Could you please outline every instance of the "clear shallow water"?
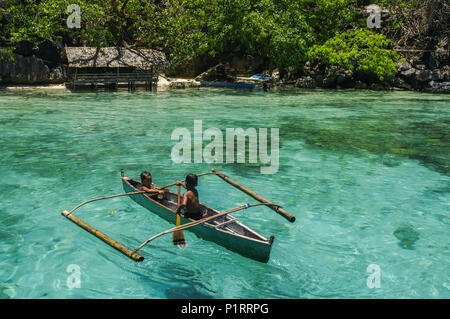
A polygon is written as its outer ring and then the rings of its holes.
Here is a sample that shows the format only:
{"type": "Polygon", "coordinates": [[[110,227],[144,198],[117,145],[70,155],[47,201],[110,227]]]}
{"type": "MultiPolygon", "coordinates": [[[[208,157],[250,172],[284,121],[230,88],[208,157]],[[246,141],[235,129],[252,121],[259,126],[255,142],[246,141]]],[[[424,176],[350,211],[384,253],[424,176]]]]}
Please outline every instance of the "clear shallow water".
{"type": "MultiPolygon", "coordinates": [[[[449,298],[450,155],[449,150],[450,98],[444,95],[417,94],[412,92],[328,91],[245,92],[228,90],[185,90],[157,93],[142,92],[82,93],[21,91],[0,93],[0,298],[449,298]],[[185,231],[187,249],[173,247],[170,237],[162,237],[142,250],[145,262],[137,264],[62,217],[60,212],[88,199],[123,192],[119,173],[122,166],[127,176],[137,178],[142,169],[151,171],[155,182],[161,185],[181,179],[189,172],[201,173],[215,167],[264,196],[282,205],[298,219],[293,225],[265,207],[234,214],[241,221],[266,237],[274,234],[276,238],[269,263],[263,264],[247,259],[185,231]],[[259,164],[174,164],[169,157],[175,142],[169,138],[176,127],[185,127],[193,132],[193,120],[203,120],[203,128],[216,127],[225,132],[225,128],[280,127],[280,169],[275,175],[261,175],[259,164]],[[366,283],[369,264],[378,264],[381,270],[381,288],[369,289],[366,283]],[[79,265],[81,272],[81,288],[69,289],[66,283],[69,274],[66,270],[70,264],[79,265]],[[413,242],[406,245],[393,234],[400,227],[413,228],[413,242]]],[[[126,198],[118,198],[89,204],[77,211],[77,216],[129,247],[136,247],[147,238],[170,227],[168,223],[126,198]]],[[[222,210],[253,200],[213,175],[200,178],[199,190],[202,202],[222,210]]]]}

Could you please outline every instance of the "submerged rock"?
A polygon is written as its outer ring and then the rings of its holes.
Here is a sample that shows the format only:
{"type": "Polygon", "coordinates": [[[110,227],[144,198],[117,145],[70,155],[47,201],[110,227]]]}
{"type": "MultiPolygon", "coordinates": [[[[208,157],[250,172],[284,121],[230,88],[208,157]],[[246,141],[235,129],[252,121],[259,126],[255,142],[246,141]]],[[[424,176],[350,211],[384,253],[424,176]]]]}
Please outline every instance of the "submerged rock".
{"type": "Polygon", "coordinates": [[[382,155],[382,160],[381,160],[384,165],[390,167],[395,167],[400,165],[401,163],[400,159],[398,157],[388,154],[383,156],[382,155]]]}
{"type": "Polygon", "coordinates": [[[416,230],[415,230],[413,226],[407,224],[405,225],[399,226],[393,233],[394,236],[399,240],[400,240],[400,246],[405,249],[411,249],[415,248],[413,246],[416,241],[420,238],[420,233],[416,230]]]}

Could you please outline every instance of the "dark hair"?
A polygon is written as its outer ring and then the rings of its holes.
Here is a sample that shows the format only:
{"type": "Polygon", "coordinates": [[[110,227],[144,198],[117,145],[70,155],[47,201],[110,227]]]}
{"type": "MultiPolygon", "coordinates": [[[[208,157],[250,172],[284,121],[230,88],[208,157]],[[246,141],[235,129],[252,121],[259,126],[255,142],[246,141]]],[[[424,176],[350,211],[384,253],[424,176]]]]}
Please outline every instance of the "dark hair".
{"type": "Polygon", "coordinates": [[[153,176],[149,173],[150,172],[145,171],[143,171],[140,175],[141,180],[147,179],[148,178],[153,176]]]}
{"type": "Polygon", "coordinates": [[[191,173],[187,175],[185,180],[187,188],[188,187],[190,186],[193,187],[197,186],[198,179],[197,175],[191,173]]]}

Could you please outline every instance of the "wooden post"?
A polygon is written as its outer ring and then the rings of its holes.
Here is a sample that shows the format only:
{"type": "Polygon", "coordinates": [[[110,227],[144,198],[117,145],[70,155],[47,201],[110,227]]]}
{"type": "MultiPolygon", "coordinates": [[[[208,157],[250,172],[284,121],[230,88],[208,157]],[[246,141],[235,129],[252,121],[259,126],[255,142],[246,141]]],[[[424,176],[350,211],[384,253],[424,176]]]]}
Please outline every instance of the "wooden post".
{"type": "Polygon", "coordinates": [[[135,252],[116,241],[109,237],[105,234],[89,225],[72,214],[65,210],[61,214],[67,218],[80,227],[84,229],[114,248],[133,260],[140,262],[144,260],[144,257],[135,252]]]}
{"type": "MultiPolygon", "coordinates": [[[[214,169],[212,169],[212,173],[213,172],[228,183],[246,193],[262,203],[273,204],[272,202],[266,199],[254,192],[240,184],[234,181],[219,171],[214,169]]],[[[280,207],[272,206],[268,206],[274,211],[282,216],[292,223],[295,221],[295,217],[287,212],[287,211],[280,207]]]]}
{"type": "Polygon", "coordinates": [[[115,82],[114,91],[117,91],[118,90],[119,72],[119,67],[117,67],[117,72],[115,82]]]}
{"type": "Polygon", "coordinates": [[[78,70],[77,67],[75,70],[75,74],[73,80],[73,88],[75,91],[76,87],[77,73],[78,70]]]}

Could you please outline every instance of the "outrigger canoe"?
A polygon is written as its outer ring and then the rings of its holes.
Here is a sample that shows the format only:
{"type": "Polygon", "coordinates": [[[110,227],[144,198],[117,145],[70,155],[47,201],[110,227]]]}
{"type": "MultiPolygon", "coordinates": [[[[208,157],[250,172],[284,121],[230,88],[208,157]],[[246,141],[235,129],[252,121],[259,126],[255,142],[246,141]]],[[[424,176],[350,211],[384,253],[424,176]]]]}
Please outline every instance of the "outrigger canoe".
{"type": "MultiPolygon", "coordinates": [[[[234,217],[230,215],[224,215],[194,227],[187,229],[202,239],[213,242],[229,250],[237,253],[241,255],[264,263],[268,262],[274,239],[273,235],[268,239],[241,223],[234,217]]],[[[135,202],[173,224],[175,224],[177,216],[175,212],[177,208],[177,201],[178,195],[172,191],[168,190],[162,199],[141,193],[142,194],[129,195],[135,202]]],[[[123,176],[122,179],[124,189],[126,193],[135,192],[139,191],[141,183],[128,177],[123,176]]],[[[200,209],[202,214],[206,213],[210,216],[219,214],[220,212],[201,203],[200,209]]],[[[193,219],[181,217],[181,224],[185,224],[194,221],[193,219]]],[[[159,186],[155,185],[156,189],[159,186]]]]}
{"type": "Polygon", "coordinates": [[[175,212],[178,206],[180,191],[179,182],[159,187],[155,185],[156,188],[165,189],[171,186],[178,185],[178,195],[168,189],[161,198],[151,196],[147,193],[139,190],[141,183],[125,176],[122,169],[121,174],[124,189],[127,193],[107,196],[91,199],[81,203],[70,211],[64,210],[60,213],[74,223],[133,260],[140,262],[145,259],[137,251],[154,239],[166,234],[186,229],[194,233],[199,237],[205,240],[211,241],[243,256],[262,262],[268,262],[274,239],[273,235],[268,239],[241,223],[229,214],[240,210],[261,205],[265,205],[289,221],[294,222],[296,218],[280,206],[271,202],[230,178],[217,170],[213,169],[209,172],[196,175],[214,174],[222,179],[260,202],[253,204],[247,203],[222,212],[200,203],[200,213],[209,215],[199,220],[181,217],[181,223],[175,227],[162,232],[152,237],[133,250],[116,241],[107,235],[73,215],[74,211],[86,204],[96,201],[124,196],[128,196],[142,206],[173,224],[177,224],[177,216],[175,212]]]}

